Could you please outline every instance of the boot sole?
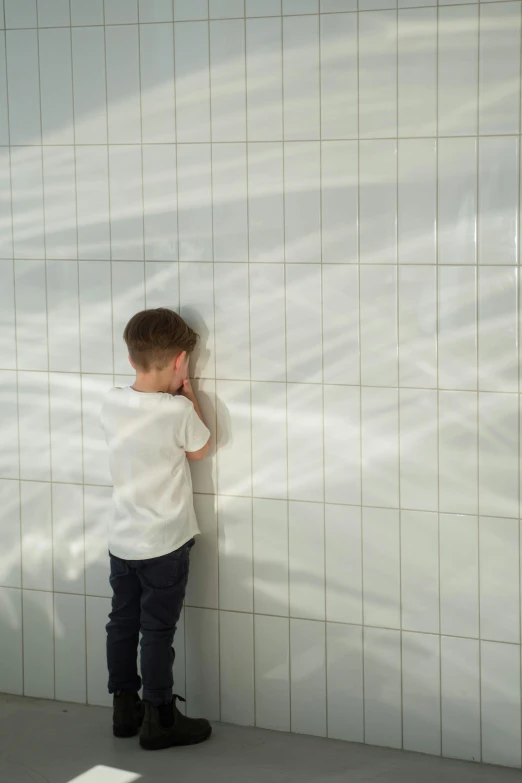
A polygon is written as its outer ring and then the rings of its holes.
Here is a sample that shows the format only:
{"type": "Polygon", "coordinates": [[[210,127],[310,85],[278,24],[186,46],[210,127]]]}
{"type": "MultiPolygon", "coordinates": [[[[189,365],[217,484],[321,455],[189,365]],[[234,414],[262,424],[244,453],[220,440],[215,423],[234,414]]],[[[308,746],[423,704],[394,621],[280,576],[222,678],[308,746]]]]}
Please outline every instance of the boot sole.
{"type": "Polygon", "coordinates": [[[169,741],[165,743],[165,741],[159,740],[155,742],[147,741],[149,740],[140,739],[140,745],[142,749],[149,751],[165,750],[174,747],[186,747],[201,744],[209,739],[212,733],[212,728],[211,726],[205,735],[193,740],[183,742],[177,741],[169,741]]]}
{"type": "Polygon", "coordinates": [[[123,739],[135,737],[139,732],[143,721],[139,720],[136,724],[132,725],[123,725],[117,726],[113,725],[113,733],[114,737],[123,739]]]}

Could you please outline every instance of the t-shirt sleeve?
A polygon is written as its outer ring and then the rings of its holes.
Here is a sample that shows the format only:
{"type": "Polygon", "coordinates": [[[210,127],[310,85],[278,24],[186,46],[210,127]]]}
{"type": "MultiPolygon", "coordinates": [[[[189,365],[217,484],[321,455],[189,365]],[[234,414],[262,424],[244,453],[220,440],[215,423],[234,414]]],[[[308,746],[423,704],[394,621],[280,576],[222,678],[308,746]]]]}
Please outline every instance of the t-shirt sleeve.
{"type": "Polygon", "coordinates": [[[185,420],[184,432],[182,434],[183,447],[186,452],[193,452],[198,451],[206,445],[210,437],[210,431],[202,421],[197,414],[192,403],[190,403],[190,408],[188,414],[185,420]]]}

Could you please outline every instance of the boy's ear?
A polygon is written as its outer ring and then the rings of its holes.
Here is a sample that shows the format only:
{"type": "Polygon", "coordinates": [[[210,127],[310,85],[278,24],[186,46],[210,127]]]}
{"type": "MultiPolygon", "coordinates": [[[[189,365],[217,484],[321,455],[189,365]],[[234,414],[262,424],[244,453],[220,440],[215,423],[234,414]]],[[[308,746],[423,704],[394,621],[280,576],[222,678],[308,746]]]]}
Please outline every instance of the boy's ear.
{"type": "Polygon", "coordinates": [[[182,367],[185,360],[186,355],[186,351],[182,351],[176,358],[174,367],[176,371],[180,371],[182,367]]]}

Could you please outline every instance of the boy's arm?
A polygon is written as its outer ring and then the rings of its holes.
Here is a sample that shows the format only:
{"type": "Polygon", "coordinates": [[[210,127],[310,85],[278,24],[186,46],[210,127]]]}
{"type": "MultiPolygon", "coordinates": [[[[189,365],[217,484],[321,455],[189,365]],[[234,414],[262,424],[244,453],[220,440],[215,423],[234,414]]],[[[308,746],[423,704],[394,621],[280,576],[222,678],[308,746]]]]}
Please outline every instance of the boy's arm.
{"type": "MultiPolygon", "coordinates": [[[[192,402],[197,415],[203,424],[205,424],[197,399],[195,395],[189,377],[184,382],[180,390],[180,393],[192,402]]],[[[186,452],[187,458],[191,461],[198,461],[204,459],[208,454],[210,447],[210,437],[205,446],[197,451],[191,452],[186,452]]]]}

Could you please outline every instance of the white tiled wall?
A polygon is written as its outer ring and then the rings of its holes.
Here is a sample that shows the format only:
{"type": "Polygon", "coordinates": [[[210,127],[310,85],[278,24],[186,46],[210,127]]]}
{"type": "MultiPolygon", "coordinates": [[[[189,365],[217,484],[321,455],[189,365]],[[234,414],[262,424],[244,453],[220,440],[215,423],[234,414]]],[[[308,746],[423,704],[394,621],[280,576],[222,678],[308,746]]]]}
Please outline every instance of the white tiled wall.
{"type": "Polygon", "coordinates": [[[520,436],[519,286],[521,2],[441,3],[381,0],[298,0],[40,0],[0,1],[0,498],[0,691],[107,705],[103,634],[109,603],[105,533],[110,506],[110,479],[98,414],[102,393],[130,376],[121,336],[125,321],[140,307],[167,305],[179,310],[203,337],[193,365],[202,404],[218,445],[217,455],[194,469],[197,509],[204,534],[195,551],[187,604],[178,637],[177,690],[187,694],[189,712],[223,720],[521,767],[520,436]]]}

